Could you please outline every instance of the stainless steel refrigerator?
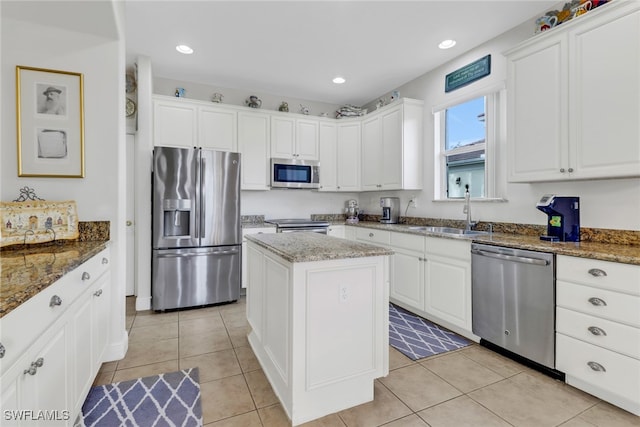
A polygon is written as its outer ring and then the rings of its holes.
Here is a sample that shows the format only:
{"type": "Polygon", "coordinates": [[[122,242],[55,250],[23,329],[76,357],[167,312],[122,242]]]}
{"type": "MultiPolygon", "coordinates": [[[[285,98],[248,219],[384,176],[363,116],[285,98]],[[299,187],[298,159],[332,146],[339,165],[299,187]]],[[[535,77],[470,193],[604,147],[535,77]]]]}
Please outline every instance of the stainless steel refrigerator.
{"type": "Polygon", "coordinates": [[[152,277],[152,309],[163,310],[199,306],[238,300],[241,284],[240,172],[240,154],[196,148],[155,147],[153,155],[152,277]]]}

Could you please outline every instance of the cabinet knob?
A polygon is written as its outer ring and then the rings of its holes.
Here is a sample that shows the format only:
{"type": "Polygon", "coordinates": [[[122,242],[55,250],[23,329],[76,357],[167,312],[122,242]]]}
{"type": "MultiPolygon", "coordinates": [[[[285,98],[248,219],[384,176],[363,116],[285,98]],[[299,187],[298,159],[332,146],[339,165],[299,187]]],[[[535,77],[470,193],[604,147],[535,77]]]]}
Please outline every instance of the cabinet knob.
{"type": "Polygon", "coordinates": [[[596,306],[607,306],[607,303],[603,300],[599,298],[595,297],[592,297],[587,300],[593,305],[596,306]]]}
{"type": "Polygon", "coordinates": [[[6,349],[2,343],[0,343],[0,358],[3,358],[6,352],[6,349]]]}
{"type": "Polygon", "coordinates": [[[603,277],[607,276],[607,273],[603,270],[595,268],[588,270],[588,273],[591,275],[595,277],[603,277]]]}
{"type": "Polygon", "coordinates": [[[607,336],[607,333],[602,329],[598,327],[594,326],[591,326],[587,328],[589,332],[596,336],[607,336]]]}
{"type": "Polygon", "coordinates": [[[109,263],[109,259],[105,257],[103,257],[102,260],[102,264],[107,264],[109,263]]]}
{"type": "Polygon", "coordinates": [[[24,370],[23,374],[35,375],[37,372],[37,368],[42,367],[44,363],[44,359],[39,357],[36,361],[31,363],[29,368],[24,370]]]}
{"type": "Polygon", "coordinates": [[[128,227],[132,226],[133,222],[131,220],[127,220],[126,222],[126,226],[128,227]]]}
{"type": "Polygon", "coordinates": [[[369,237],[374,237],[374,233],[369,233],[369,237]]]}
{"type": "Polygon", "coordinates": [[[85,280],[89,280],[90,278],[90,274],[87,272],[83,272],[81,279],[84,281],[85,280]]]}
{"type": "Polygon", "coordinates": [[[49,305],[50,307],[59,306],[62,304],[62,299],[57,295],[55,295],[51,297],[49,305]]]}
{"type": "Polygon", "coordinates": [[[102,295],[103,291],[102,289],[97,290],[99,291],[94,292],[94,294],[93,295],[97,297],[100,297],[102,295]]]}
{"type": "Polygon", "coordinates": [[[568,172],[570,173],[574,172],[574,169],[572,168],[568,168],[568,172]]]}
{"type": "Polygon", "coordinates": [[[606,372],[606,370],[604,366],[596,362],[590,361],[586,363],[593,371],[602,372],[606,372]]]}

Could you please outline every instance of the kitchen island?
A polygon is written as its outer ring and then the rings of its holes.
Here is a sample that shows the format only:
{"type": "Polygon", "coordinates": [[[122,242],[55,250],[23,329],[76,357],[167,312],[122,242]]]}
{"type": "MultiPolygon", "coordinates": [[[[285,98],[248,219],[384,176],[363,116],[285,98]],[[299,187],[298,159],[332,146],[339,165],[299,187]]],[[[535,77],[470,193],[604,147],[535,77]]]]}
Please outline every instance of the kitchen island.
{"type": "Polygon", "coordinates": [[[373,400],[374,379],[388,375],[388,289],[389,267],[388,258],[393,252],[385,248],[314,233],[248,234],[247,258],[248,262],[247,317],[252,329],[248,338],[252,348],[292,424],[297,425],[373,400]]]}

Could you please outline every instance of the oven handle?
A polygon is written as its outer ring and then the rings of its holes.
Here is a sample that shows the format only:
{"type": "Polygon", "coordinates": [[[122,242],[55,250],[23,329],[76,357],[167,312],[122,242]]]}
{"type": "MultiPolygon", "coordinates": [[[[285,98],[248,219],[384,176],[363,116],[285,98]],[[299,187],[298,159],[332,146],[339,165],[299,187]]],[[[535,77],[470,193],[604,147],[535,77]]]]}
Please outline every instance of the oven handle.
{"type": "Polygon", "coordinates": [[[293,227],[291,228],[281,228],[277,229],[278,234],[279,233],[283,233],[302,232],[311,232],[323,234],[327,234],[327,231],[328,227],[306,228],[297,228],[293,227]]]}
{"type": "Polygon", "coordinates": [[[538,265],[545,266],[550,264],[548,260],[518,256],[508,255],[497,253],[489,252],[477,249],[471,249],[471,253],[477,255],[509,261],[517,262],[534,265],[538,265]]]}

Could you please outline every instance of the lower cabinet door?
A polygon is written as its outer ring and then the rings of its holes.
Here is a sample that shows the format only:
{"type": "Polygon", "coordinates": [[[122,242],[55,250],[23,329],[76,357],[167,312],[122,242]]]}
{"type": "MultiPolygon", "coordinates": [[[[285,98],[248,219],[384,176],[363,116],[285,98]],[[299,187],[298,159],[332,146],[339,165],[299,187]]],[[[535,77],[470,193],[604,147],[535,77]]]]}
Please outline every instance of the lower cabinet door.
{"type": "Polygon", "coordinates": [[[471,280],[471,271],[470,262],[461,260],[440,258],[427,253],[425,307],[425,312],[434,315],[466,330],[471,331],[471,304],[470,300],[471,280]]]}
{"type": "Polygon", "coordinates": [[[71,367],[73,356],[70,352],[73,347],[68,343],[73,332],[71,322],[66,322],[63,326],[49,328],[50,333],[45,333],[28,352],[28,356],[24,358],[24,372],[19,382],[20,407],[24,411],[32,410],[31,414],[22,411],[23,422],[19,425],[50,426],[68,426],[73,425],[71,395],[73,374],[71,367]]]}
{"type": "Polygon", "coordinates": [[[410,306],[420,310],[424,310],[424,263],[422,254],[400,249],[393,247],[395,253],[390,259],[390,275],[391,279],[390,294],[391,298],[410,306]]]}
{"type": "MultiPolygon", "coordinates": [[[[96,284],[91,292],[92,304],[92,349],[93,369],[92,374],[98,371],[103,361],[108,341],[110,329],[110,323],[111,295],[110,288],[111,277],[110,273],[106,273],[98,279],[96,284]]],[[[93,379],[94,375],[89,376],[93,379]]]]}

